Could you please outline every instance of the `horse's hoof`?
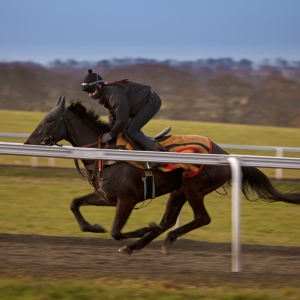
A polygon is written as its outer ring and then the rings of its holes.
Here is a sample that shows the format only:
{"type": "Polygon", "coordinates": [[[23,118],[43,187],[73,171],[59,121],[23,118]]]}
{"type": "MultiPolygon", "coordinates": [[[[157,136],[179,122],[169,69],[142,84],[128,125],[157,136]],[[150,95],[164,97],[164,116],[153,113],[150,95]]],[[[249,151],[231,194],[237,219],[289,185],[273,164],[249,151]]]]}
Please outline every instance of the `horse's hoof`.
{"type": "Polygon", "coordinates": [[[164,230],[164,228],[155,222],[151,222],[150,224],[149,222],[149,227],[154,231],[159,231],[164,230]]]}
{"type": "Polygon", "coordinates": [[[95,232],[100,233],[106,233],[107,231],[104,227],[99,224],[94,224],[93,226],[95,230],[95,232]]]}
{"type": "Polygon", "coordinates": [[[123,247],[118,250],[120,253],[129,255],[132,254],[132,250],[127,246],[125,246],[123,247]]]}

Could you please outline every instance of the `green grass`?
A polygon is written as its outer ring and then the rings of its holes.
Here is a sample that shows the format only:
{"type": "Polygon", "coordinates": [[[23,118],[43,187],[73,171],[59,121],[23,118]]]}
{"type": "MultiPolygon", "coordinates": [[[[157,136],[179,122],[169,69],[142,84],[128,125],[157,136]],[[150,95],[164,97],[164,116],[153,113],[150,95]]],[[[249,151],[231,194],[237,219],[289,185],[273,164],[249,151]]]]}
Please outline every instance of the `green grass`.
{"type": "MultiPolygon", "coordinates": [[[[279,146],[300,147],[299,132],[299,128],[274,127],[258,126],[234,124],[211,123],[187,121],[165,120],[153,119],[144,128],[145,133],[151,135],[156,134],[166,127],[168,126],[172,126],[172,133],[181,135],[184,134],[193,134],[202,135],[208,137],[216,143],[239,144],[274,146],[279,146]]],[[[0,110],[0,132],[31,133],[36,127],[45,115],[45,112],[36,112],[10,111],[0,110]]],[[[19,142],[23,142],[25,140],[19,140],[19,142]]],[[[103,120],[107,119],[104,115],[103,120]]]]}
{"type": "MultiPolygon", "coordinates": [[[[97,234],[81,232],[74,217],[69,208],[72,199],[92,192],[92,189],[86,180],[80,177],[76,170],[42,169],[24,169],[12,168],[1,166],[0,171],[1,206],[0,215],[0,232],[20,234],[32,234],[86,237],[97,237],[97,234]]],[[[299,207],[282,203],[251,202],[242,200],[242,227],[241,238],[243,243],[295,246],[300,246],[300,242],[298,238],[299,226],[299,207]]],[[[191,239],[214,242],[231,242],[231,188],[226,186],[227,195],[220,195],[215,192],[207,196],[205,202],[208,211],[212,219],[212,223],[208,226],[195,230],[183,237],[191,239]]],[[[162,196],[152,201],[147,207],[134,211],[123,231],[131,231],[144,226],[153,221],[159,222],[164,212],[167,196],[162,196]]],[[[114,216],[115,211],[114,207],[82,207],[81,212],[90,223],[101,223],[106,229],[110,230],[114,216]]],[[[181,214],[181,224],[187,223],[193,219],[193,214],[188,204],[186,203],[181,214]]],[[[294,190],[299,187],[298,183],[286,183],[275,184],[282,191],[294,190]]],[[[101,234],[100,237],[111,238],[109,233],[101,234]]],[[[224,194],[224,190],[219,188],[219,192],[224,194]]],[[[165,238],[165,234],[160,237],[165,238]]]]}
{"type": "Polygon", "coordinates": [[[212,300],[300,300],[300,292],[299,288],[286,286],[280,286],[261,289],[260,287],[252,286],[248,288],[230,287],[223,285],[216,287],[191,286],[188,287],[177,284],[138,281],[122,281],[118,280],[117,285],[105,279],[93,280],[71,280],[49,280],[45,281],[41,280],[32,280],[28,279],[22,280],[14,280],[0,279],[0,300],[55,300],[59,299],[64,300],[89,300],[110,299],[127,300],[131,299],[152,300],[197,300],[195,299],[212,300]]]}
{"type": "Polygon", "coordinates": [[[29,133],[33,131],[33,130],[39,123],[45,115],[47,113],[43,112],[38,112],[20,111],[0,110],[0,130],[1,132],[24,133],[29,133]]]}

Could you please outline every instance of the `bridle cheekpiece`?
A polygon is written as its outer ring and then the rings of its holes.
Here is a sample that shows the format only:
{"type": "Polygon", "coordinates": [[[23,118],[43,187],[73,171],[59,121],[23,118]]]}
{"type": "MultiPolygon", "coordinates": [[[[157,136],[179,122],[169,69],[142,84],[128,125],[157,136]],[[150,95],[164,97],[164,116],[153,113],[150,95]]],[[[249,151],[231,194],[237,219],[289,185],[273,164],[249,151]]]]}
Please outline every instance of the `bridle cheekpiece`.
{"type": "MultiPolygon", "coordinates": [[[[66,126],[67,126],[68,123],[66,119],[67,112],[67,108],[65,108],[63,114],[60,114],[60,119],[58,123],[55,127],[52,134],[49,135],[49,137],[44,138],[42,142],[41,141],[41,145],[52,146],[54,145],[59,146],[63,146],[56,143],[53,141],[55,133],[56,133],[62,122],[65,122],[66,126]]],[[[43,129],[46,131],[47,131],[45,127],[42,124],[43,129]]]]}

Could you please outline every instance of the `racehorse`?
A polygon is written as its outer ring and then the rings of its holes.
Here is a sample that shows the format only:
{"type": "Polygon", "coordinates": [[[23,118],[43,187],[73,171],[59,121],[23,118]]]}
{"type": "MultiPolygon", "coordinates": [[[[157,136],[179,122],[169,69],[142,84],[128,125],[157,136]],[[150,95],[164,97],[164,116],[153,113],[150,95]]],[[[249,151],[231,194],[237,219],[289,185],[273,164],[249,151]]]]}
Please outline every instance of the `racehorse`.
{"type": "MultiPolygon", "coordinates": [[[[135,250],[140,250],[161,234],[174,226],[184,204],[188,201],[194,213],[194,219],[182,226],[169,232],[166,237],[161,252],[166,253],[173,242],[182,235],[200,227],[207,225],[212,221],[204,205],[204,197],[231,180],[231,168],[226,165],[205,165],[198,174],[189,178],[183,176],[183,169],[178,168],[168,172],[163,172],[157,169],[152,170],[155,178],[155,193],[157,197],[169,193],[165,211],[159,224],[152,222],[146,226],[131,232],[123,233],[121,231],[128,219],[135,205],[145,200],[144,187],[141,179],[144,175],[144,170],[126,162],[119,162],[104,166],[102,170],[108,176],[96,176],[94,167],[98,162],[94,160],[82,160],[89,180],[94,188],[94,193],[73,199],[70,207],[82,231],[100,233],[107,232],[100,224],[91,225],[84,219],[79,209],[81,205],[108,206],[116,206],[116,211],[110,235],[116,240],[131,238],[140,238],[118,250],[122,253],[130,254],[135,250]]],[[[101,120],[93,110],[88,110],[78,101],[72,101],[68,107],[65,106],[65,97],[59,97],[55,106],[43,119],[24,144],[45,145],[52,146],[64,139],[74,147],[98,147],[101,143],[98,137],[109,130],[108,123],[101,120]]],[[[242,191],[247,200],[263,200],[269,202],[280,201],[295,204],[300,204],[300,192],[283,193],[275,189],[265,174],[253,167],[242,167],[242,191]]],[[[215,143],[211,142],[211,153],[230,155],[215,143]]],[[[111,148],[115,145],[116,141],[112,140],[107,147],[111,148]]]]}

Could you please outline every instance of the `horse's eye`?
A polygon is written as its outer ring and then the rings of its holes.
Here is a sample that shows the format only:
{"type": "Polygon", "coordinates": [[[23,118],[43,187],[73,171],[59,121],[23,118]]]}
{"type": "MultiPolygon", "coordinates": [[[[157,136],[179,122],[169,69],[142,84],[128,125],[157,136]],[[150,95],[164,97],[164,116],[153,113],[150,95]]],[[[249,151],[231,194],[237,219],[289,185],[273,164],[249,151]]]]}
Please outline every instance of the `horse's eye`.
{"type": "Polygon", "coordinates": [[[53,122],[53,118],[49,116],[50,117],[47,117],[45,121],[47,121],[45,122],[49,124],[53,122]]]}

